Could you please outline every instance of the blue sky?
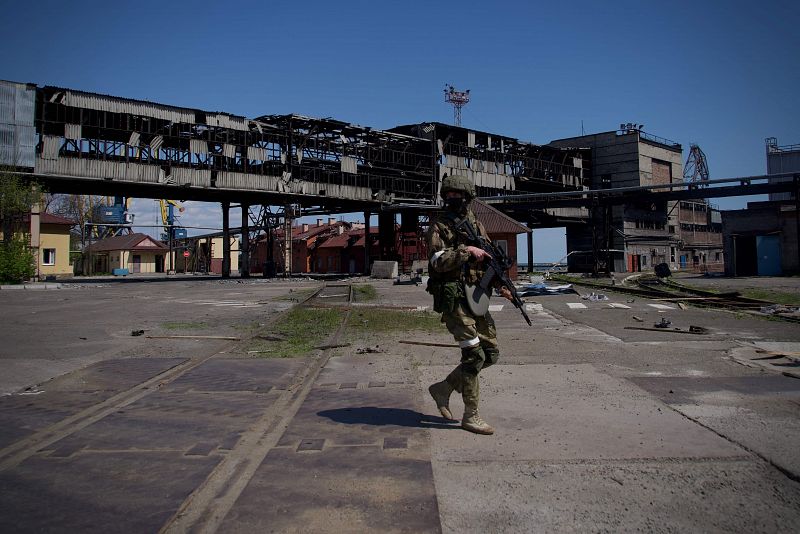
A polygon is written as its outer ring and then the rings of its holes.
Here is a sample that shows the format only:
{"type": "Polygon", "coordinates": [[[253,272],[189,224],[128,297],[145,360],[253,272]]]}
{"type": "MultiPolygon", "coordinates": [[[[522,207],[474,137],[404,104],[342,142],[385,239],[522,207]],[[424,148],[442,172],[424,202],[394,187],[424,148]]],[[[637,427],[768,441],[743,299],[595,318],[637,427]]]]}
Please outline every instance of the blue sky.
{"type": "MultiPolygon", "coordinates": [[[[647,132],[681,142],[686,152],[690,143],[698,143],[707,155],[712,178],[765,174],[764,137],[775,136],[782,145],[800,143],[798,99],[800,43],[800,2],[676,2],[570,2],[568,7],[552,2],[224,2],[154,2],[118,3],[111,9],[108,2],[6,2],[0,26],[8,52],[0,53],[0,78],[90,91],[248,116],[290,112],[338,119],[379,128],[428,120],[452,122],[452,109],[442,101],[445,82],[470,91],[472,99],[463,112],[463,125],[539,143],[580,133],[582,122],[587,133],[613,130],[622,122],[644,123],[647,132]]],[[[555,261],[564,255],[563,229],[535,232],[535,261],[555,261]]],[[[186,225],[218,226],[220,218],[217,206],[189,203],[181,221],[186,225]]],[[[137,221],[154,222],[152,199],[134,202],[137,221]]],[[[722,209],[744,207],[746,198],[714,200],[722,209]]]]}

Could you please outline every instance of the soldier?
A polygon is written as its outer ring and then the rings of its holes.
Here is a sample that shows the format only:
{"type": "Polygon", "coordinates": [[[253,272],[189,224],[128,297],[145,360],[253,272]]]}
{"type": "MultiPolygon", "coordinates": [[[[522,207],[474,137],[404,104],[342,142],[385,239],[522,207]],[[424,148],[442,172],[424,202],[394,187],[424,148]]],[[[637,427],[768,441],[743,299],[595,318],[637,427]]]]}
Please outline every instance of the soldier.
{"type": "MultiPolygon", "coordinates": [[[[481,370],[497,362],[499,355],[494,321],[488,312],[483,316],[475,316],[468,307],[464,298],[464,284],[476,284],[484,274],[482,262],[490,255],[482,249],[468,244],[466,236],[455,230],[456,221],[467,217],[479,234],[488,239],[485,229],[469,208],[470,202],[476,197],[474,185],[468,178],[461,176],[447,176],[443,179],[440,193],[445,203],[445,212],[432,221],[426,237],[429,253],[429,277],[428,290],[434,297],[434,311],[442,313],[441,319],[461,347],[461,363],[445,379],[430,386],[429,391],[443,417],[455,421],[449,408],[449,398],[453,391],[461,393],[465,407],[461,427],[474,433],[491,435],[495,430],[481,418],[478,411],[479,395],[479,384],[478,375],[481,370]]],[[[504,287],[499,290],[505,298],[511,300],[511,293],[504,287]]]]}

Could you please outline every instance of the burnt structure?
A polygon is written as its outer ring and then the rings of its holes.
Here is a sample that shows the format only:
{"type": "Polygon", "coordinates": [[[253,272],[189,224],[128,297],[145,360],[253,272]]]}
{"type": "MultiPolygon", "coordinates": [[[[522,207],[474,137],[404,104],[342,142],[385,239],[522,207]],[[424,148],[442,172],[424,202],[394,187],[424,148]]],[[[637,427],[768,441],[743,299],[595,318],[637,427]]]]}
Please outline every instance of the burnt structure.
{"type": "MultiPolygon", "coordinates": [[[[438,185],[444,173],[465,173],[475,180],[481,195],[491,196],[511,192],[578,190],[584,186],[584,153],[523,143],[511,138],[437,123],[403,126],[385,132],[332,119],[320,119],[294,115],[265,115],[252,119],[223,112],[206,111],[49,86],[0,82],[3,129],[13,132],[9,142],[2,142],[2,163],[42,182],[53,192],[220,202],[223,210],[223,234],[230,233],[228,211],[233,203],[242,207],[242,274],[247,275],[249,243],[259,232],[284,226],[299,215],[362,212],[368,225],[370,214],[379,214],[380,256],[386,259],[397,255],[394,215],[402,209],[404,234],[419,226],[421,212],[438,204],[438,185]]],[[[222,272],[226,273],[231,261],[227,250],[222,272]]]]}

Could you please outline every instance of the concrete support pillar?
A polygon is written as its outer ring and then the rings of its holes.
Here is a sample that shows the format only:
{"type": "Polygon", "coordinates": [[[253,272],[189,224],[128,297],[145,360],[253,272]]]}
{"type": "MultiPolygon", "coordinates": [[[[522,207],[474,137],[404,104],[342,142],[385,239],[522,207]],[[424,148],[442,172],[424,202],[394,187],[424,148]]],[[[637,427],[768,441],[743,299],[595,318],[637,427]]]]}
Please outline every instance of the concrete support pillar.
{"type": "Polygon", "coordinates": [[[364,274],[370,274],[370,252],[371,254],[370,245],[370,233],[371,227],[370,220],[371,214],[368,210],[364,212],[365,227],[364,264],[364,274]]]}
{"type": "Polygon", "coordinates": [[[230,239],[229,216],[230,202],[226,201],[222,203],[222,224],[223,228],[222,232],[223,250],[222,273],[222,278],[229,278],[230,276],[231,255],[230,244],[230,239]]]}
{"type": "Polygon", "coordinates": [[[35,274],[35,279],[39,280],[41,276],[40,267],[42,261],[40,247],[40,206],[38,202],[34,202],[31,207],[30,220],[30,247],[35,259],[35,265],[36,269],[35,274]]]}
{"type": "Polygon", "coordinates": [[[292,227],[293,222],[291,205],[287,204],[285,208],[284,225],[284,241],[283,245],[284,267],[284,276],[288,278],[291,276],[292,270],[292,227]]]}
{"type": "Polygon", "coordinates": [[[533,270],[533,232],[531,229],[527,234],[527,253],[528,273],[530,274],[533,270]]]}
{"type": "Polygon", "coordinates": [[[397,260],[398,256],[396,248],[396,235],[395,212],[382,211],[378,213],[379,232],[380,260],[385,261],[390,261],[397,260]]]}
{"type": "Polygon", "coordinates": [[[250,264],[250,253],[249,230],[249,205],[242,203],[241,206],[241,245],[240,268],[240,274],[242,278],[249,278],[250,274],[249,270],[250,264]]]}

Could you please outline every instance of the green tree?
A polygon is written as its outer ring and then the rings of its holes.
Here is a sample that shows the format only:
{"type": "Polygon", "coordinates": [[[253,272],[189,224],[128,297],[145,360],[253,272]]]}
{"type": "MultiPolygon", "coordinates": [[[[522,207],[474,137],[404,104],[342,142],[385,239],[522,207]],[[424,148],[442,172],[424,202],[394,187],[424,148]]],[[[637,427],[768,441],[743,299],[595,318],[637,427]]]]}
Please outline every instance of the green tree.
{"type": "Polygon", "coordinates": [[[34,275],[36,271],[34,254],[32,252],[25,237],[18,234],[12,237],[10,241],[4,241],[0,246],[0,283],[11,284],[18,284],[30,279],[34,275]]]}
{"type": "Polygon", "coordinates": [[[42,194],[38,184],[26,182],[3,168],[0,172],[0,221],[3,233],[3,241],[0,245],[0,281],[8,283],[19,283],[31,277],[35,272],[35,259],[30,249],[27,236],[28,230],[23,223],[25,214],[30,212],[33,205],[40,202],[42,194]]]}

